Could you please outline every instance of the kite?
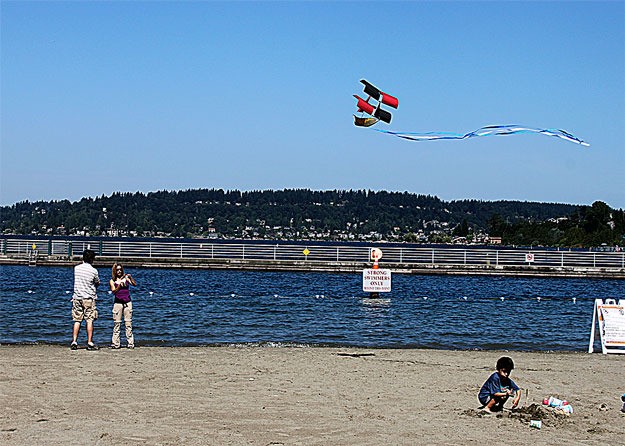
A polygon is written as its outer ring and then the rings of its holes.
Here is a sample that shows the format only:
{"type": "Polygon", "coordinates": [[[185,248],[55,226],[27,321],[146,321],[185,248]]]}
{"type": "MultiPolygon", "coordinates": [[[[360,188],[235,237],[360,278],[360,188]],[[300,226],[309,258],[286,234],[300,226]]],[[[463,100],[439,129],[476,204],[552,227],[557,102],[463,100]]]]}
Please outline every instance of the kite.
{"type": "MultiPolygon", "coordinates": [[[[371,129],[376,131],[412,141],[453,140],[462,140],[471,138],[498,135],[508,135],[528,133],[536,133],[560,138],[564,140],[588,147],[590,144],[563,130],[557,129],[545,129],[529,127],[518,125],[488,125],[468,133],[432,132],[399,132],[381,129],[371,129]]],[[[382,104],[398,109],[398,99],[380,90],[364,79],[359,82],[364,83],[364,93],[368,95],[366,100],[356,95],[358,112],[362,114],[359,116],[354,115],[354,125],[361,127],[370,127],[380,121],[390,124],[392,116],[390,112],[382,108],[382,104]],[[361,116],[364,113],[370,115],[370,117],[361,116]],[[373,105],[369,101],[374,101],[373,105]]]]}
{"type": "Polygon", "coordinates": [[[382,103],[388,105],[396,109],[398,108],[398,99],[388,94],[381,91],[367,81],[363,79],[360,82],[364,84],[364,93],[368,95],[366,100],[357,95],[353,95],[357,100],[358,113],[361,113],[361,117],[354,115],[354,125],[362,127],[369,127],[375,124],[380,120],[390,125],[392,117],[391,113],[381,107],[382,103]],[[368,114],[373,117],[362,117],[363,112],[368,114]],[[377,105],[370,104],[370,100],[376,101],[377,105]]]}

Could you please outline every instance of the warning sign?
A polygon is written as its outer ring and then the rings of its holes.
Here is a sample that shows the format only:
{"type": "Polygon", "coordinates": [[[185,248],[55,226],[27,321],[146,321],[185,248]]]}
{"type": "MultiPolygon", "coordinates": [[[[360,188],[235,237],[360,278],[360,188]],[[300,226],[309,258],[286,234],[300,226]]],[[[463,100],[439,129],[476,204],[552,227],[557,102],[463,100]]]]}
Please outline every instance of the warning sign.
{"type": "Polygon", "coordinates": [[[365,269],[363,272],[363,292],[391,292],[391,269],[365,269]]]}
{"type": "Polygon", "coordinates": [[[599,330],[602,349],[602,353],[625,353],[625,304],[621,299],[618,303],[613,299],[607,299],[604,301],[596,298],[594,307],[590,341],[589,346],[589,352],[593,351],[595,327],[599,330]]]}

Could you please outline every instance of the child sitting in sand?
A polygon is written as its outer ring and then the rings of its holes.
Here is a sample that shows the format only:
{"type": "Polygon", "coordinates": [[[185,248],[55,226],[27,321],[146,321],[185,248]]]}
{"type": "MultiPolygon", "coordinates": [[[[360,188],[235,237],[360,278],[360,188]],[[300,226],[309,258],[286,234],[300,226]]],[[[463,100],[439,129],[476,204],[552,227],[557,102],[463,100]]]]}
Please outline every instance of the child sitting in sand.
{"type": "Polygon", "coordinates": [[[483,406],[483,410],[487,412],[499,411],[503,410],[504,405],[510,396],[514,395],[512,408],[517,408],[521,395],[520,389],[509,377],[514,367],[513,360],[509,357],[502,357],[497,361],[496,370],[488,379],[481,388],[477,398],[483,406]]]}

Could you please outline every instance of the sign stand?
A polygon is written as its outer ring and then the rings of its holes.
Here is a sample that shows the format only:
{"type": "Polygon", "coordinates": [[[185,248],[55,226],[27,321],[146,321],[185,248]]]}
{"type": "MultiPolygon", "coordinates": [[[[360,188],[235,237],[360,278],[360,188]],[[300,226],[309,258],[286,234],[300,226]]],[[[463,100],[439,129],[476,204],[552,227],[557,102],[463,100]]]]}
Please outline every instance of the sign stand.
{"type": "Polygon", "coordinates": [[[598,328],[600,335],[600,341],[603,354],[625,354],[625,301],[619,300],[618,305],[615,299],[608,299],[604,300],[595,298],[588,352],[590,353],[594,352],[595,333],[598,328]]]}

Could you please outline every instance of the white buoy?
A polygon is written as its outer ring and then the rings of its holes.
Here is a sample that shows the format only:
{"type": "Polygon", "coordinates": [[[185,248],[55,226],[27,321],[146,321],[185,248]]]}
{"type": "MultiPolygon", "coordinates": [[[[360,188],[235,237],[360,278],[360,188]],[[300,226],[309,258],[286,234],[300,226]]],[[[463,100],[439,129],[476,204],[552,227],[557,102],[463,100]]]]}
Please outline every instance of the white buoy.
{"type": "Polygon", "coordinates": [[[194,293],[192,292],[189,293],[190,296],[194,296],[194,293]]]}
{"type": "Polygon", "coordinates": [[[30,294],[35,293],[31,290],[28,290],[27,293],[30,294]]]}
{"type": "Polygon", "coordinates": [[[427,296],[423,296],[423,300],[427,300],[429,298],[427,296]]]}
{"type": "Polygon", "coordinates": [[[231,293],[230,297],[234,298],[235,296],[236,298],[236,294],[235,293],[231,293]]]}
{"type": "Polygon", "coordinates": [[[540,302],[541,301],[541,297],[539,296],[537,296],[537,302],[540,302]]]}
{"type": "Polygon", "coordinates": [[[151,296],[155,293],[152,291],[150,291],[149,294],[151,296]]]}
{"type": "Polygon", "coordinates": [[[65,293],[68,294],[71,292],[68,290],[66,290],[65,293]]]}
{"type": "Polygon", "coordinates": [[[463,298],[465,301],[469,298],[467,296],[463,296],[463,298]]]}
{"type": "Polygon", "coordinates": [[[572,300],[573,303],[576,303],[576,297],[573,297],[572,300]]]}
{"type": "Polygon", "coordinates": [[[501,295],[500,299],[502,302],[506,299],[502,296],[501,295]]]}

